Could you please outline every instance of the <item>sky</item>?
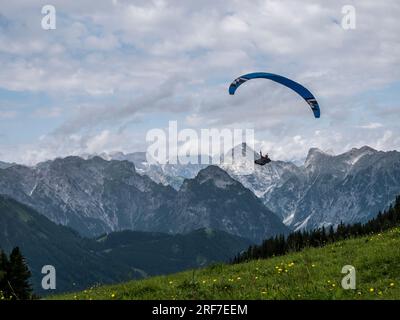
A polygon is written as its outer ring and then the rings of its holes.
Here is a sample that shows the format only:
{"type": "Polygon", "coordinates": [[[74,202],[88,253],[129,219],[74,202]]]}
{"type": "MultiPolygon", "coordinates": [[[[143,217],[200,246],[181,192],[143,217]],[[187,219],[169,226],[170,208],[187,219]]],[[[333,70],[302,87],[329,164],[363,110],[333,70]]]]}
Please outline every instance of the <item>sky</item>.
{"type": "Polygon", "coordinates": [[[146,133],[153,128],[166,128],[169,121],[176,120],[180,128],[252,128],[255,132],[256,147],[269,153],[272,159],[299,161],[305,158],[309,149],[315,147],[338,154],[353,148],[367,145],[380,150],[400,150],[400,2],[396,0],[320,1],[273,0],[255,1],[193,1],[51,0],[47,3],[56,9],[56,29],[46,30],[42,29],[42,1],[4,1],[0,6],[0,160],[31,165],[56,157],[117,151],[130,152],[147,150],[146,133]],[[321,119],[314,119],[307,104],[291,90],[270,81],[256,80],[243,84],[233,97],[228,94],[228,86],[235,77],[252,72],[268,72],[283,75],[303,84],[316,96],[321,108],[321,119]],[[355,7],[356,21],[355,29],[342,28],[342,9],[346,4],[355,7]]]}

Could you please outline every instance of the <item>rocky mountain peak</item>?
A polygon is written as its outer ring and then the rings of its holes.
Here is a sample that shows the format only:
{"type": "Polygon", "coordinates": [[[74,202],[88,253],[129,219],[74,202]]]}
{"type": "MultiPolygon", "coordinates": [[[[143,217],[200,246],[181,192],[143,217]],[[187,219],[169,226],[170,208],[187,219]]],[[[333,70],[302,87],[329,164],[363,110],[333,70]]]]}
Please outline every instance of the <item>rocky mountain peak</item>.
{"type": "Polygon", "coordinates": [[[306,168],[316,164],[316,163],[321,161],[322,160],[327,157],[331,157],[332,155],[321,150],[322,149],[316,148],[310,148],[307,155],[306,160],[304,165],[306,168]]]}
{"type": "Polygon", "coordinates": [[[202,184],[206,182],[211,180],[214,184],[218,186],[218,184],[224,185],[233,184],[235,181],[223,170],[219,167],[218,166],[210,165],[204,169],[200,170],[195,179],[199,184],[202,184]]]}
{"type": "Polygon", "coordinates": [[[244,142],[236,146],[226,153],[226,154],[222,155],[221,160],[223,160],[228,163],[231,161],[234,164],[238,162],[247,161],[254,161],[254,159],[258,157],[258,155],[248,144],[244,142]]]}
{"type": "Polygon", "coordinates": [[[353,148],[350,150],[336,157],[340,159],[350,167],[354,166],[359,160],[365,156],[369,156],[378,153],[378,151],[368,146],[364,146],[360,148],[353,148]]]}
{"type": "Polygon", "coordinates": [[[359,155],[374,154],[378,152],[378,151],[368,146],[362,146],[364,147],[357,148],[353,148],[349,151],[344,154],[353,155],[359,155]]]}
{"type": "Polygon", "coordinates": [[[10,167],[16,164],[12,163],[9,163],[1,161],[0,162],[0,169],[5,169],[10,167]]]}

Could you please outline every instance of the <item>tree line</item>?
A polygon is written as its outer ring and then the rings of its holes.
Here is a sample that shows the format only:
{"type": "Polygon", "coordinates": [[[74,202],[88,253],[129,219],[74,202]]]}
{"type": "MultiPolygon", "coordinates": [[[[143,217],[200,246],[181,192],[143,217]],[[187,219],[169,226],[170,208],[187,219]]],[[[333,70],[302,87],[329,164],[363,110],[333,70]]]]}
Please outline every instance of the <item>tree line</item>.
{"type": "Polygon", "coordinates": [[[2,250],[0,248],[0,300],[25,300],[33,298],[31,285],[29,281],[31,274],[24,258],[19,248],[15,247],[11,252],[9,256],[2,250]]]}
{"type": "Polygon", "coordinates": [[[346,224],[340,223],[335,230],[331,225],[328,229],[324,227],[311,231],[299,231],[291,233],[286,237],[283,235],[272,237],[263,241],[261,245],[250,246],[246,251],[241,253],[232,259],[232,263],[239,263],[251,260],[260,259],[283,255],[292,252],[299,251],[307,247],[321,247],[334,242],[355,237],[363,236],[381,232],[400,225],[400,196],[397,196],[395,202],[388,209],[383,212],[379,212],[377,216],[365,223],[346,224]]]}

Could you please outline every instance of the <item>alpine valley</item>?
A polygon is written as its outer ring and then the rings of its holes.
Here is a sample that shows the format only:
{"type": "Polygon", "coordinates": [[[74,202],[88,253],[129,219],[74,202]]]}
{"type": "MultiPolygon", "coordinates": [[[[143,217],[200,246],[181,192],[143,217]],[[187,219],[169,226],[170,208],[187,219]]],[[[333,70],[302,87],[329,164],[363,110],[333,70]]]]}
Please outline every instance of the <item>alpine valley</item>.
{"type": "Polygon", "coordinates": [[[82,238],[75,230],[54,223],[31,208],[5,196],[0,196],[0,247],[8,253],[15,245],[20,247],[26,259],[32,274],[32,284],[37,295],[49,293],[41,289],[42,269],[43,265],[53,265],[57,271],[57,283],[56,292],[61,292],[84,289],[94,285],[112,283],[162,274],[172,273],[193,268],[203,267],[211,263],[229,261],[237,252],[247,248],[252,242],[246,239],[221,231],[209,229],[200,229],[184,234],[177,234],[173,235],[153,232],[125,231],[109,233],[93,239],[82,238]]]}

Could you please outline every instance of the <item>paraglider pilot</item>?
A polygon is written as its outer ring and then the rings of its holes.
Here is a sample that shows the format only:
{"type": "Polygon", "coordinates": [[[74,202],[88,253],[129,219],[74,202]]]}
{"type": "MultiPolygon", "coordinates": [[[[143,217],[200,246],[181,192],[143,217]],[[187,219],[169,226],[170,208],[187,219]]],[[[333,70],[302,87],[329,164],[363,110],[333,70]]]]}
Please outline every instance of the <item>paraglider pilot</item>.
{"type": "Polygon", "coordinates": [[[260,159],[255,160],[255,163],[259,165],[263,165],[262,166],[270,162],[271,162],[271,160],[268,155],[269,154],[264,155],[263,157],[262,152],[261,150],[260,152],[260,159]]]}

